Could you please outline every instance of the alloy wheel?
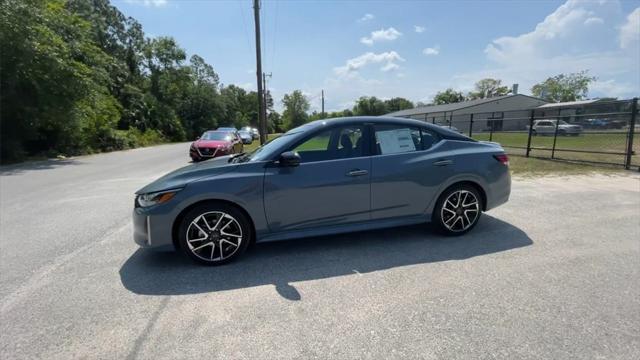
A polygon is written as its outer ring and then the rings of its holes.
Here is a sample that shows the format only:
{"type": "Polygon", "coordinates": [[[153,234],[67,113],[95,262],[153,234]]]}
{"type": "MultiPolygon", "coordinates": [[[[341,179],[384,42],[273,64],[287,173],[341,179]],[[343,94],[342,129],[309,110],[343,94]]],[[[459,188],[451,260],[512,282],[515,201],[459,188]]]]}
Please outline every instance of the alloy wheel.
{"type": "Polygon", "coordinates": [[[239,222],[232,216],[226,212],[218,211],[213,211],[204,213],[196,217],[189,225],[186,232],[186,242],[193,255],[206,262],[217,262],[222,261],[231,257],[240,249],[243,239],[242,229],[239,222]]]}
{"type": "Polygon", "coordinates": [[[453,232],[461,232],[466,230],[474,224],[480,213],[480,204],[476,196],[473,192],[466,190],[459,190],[450,194],[443,203],[440,215],[444,226],[449,230],[453,232]]]}

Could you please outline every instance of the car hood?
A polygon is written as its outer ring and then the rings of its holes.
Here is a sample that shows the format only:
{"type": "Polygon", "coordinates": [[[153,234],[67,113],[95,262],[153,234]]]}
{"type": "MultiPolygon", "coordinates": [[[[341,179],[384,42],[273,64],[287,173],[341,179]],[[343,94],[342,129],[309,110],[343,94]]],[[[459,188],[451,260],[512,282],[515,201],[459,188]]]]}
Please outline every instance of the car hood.
{"type": "Polygon", "coordinates": [[[194,145],[198,147],[223,147],[227,146],[232,143],[224,140],[199,140],[194,142],[194,145]]]}
{"type": "Polygon", "coordinates": [[[159,178],[135,192],[137,194],[150,193],[170,189],[183,187],[193,181],[206,177],[213,177],[230,171],[236,168],[239,164],[229,163],[230,156],[224,156],[202,162],[189,165],[173,171],[159,178]]]}

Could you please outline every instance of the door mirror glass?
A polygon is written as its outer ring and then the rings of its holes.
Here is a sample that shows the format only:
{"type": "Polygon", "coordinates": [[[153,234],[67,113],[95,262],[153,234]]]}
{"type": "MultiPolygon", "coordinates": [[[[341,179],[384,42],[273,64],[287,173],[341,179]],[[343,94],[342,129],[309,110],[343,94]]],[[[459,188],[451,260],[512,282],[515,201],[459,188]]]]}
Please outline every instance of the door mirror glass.
{"type": "Polygon", "coordinates": [[[279,158],[279,165],[283,167],[294,167],[299,165],[301,160],[300,156],[297,152],[293,151],[288,151],[283,153],[282,153],[279,158]]]}

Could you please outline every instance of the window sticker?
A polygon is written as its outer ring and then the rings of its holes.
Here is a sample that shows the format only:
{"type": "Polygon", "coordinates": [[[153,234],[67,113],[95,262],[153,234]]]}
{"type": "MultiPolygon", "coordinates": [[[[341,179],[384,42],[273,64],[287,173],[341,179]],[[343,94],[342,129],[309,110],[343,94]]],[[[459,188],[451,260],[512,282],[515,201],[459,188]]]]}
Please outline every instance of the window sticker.
{"type": "Polygon", "coordinates": [[[412,138],[410,129],[406,128],[402,129],[396,129],[384,131],[376,131],[376,138],[380,146],[381,154],[390,154],[408,152],[416,150],[415,145],[412,138]]]}

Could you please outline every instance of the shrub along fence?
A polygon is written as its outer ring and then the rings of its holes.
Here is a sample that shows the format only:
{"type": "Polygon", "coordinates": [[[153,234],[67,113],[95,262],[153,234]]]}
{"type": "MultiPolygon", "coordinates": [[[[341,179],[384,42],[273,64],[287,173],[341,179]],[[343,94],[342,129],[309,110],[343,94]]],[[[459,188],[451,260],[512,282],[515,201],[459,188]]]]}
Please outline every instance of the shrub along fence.
{"type": "Polygon", "coordinates": [[[479,140],[498,142],[512,155],[575,161],[598,164],[620,165],[627,169],[636,168],[640,171],[640,124],[638,124],[638,98],[628,100],[600,101],[588,104],[548,104],[534,109],[503,112],[474,113],[461,115],[453,115],[429,118],[429,122],[451,128],[479,140]]]}

